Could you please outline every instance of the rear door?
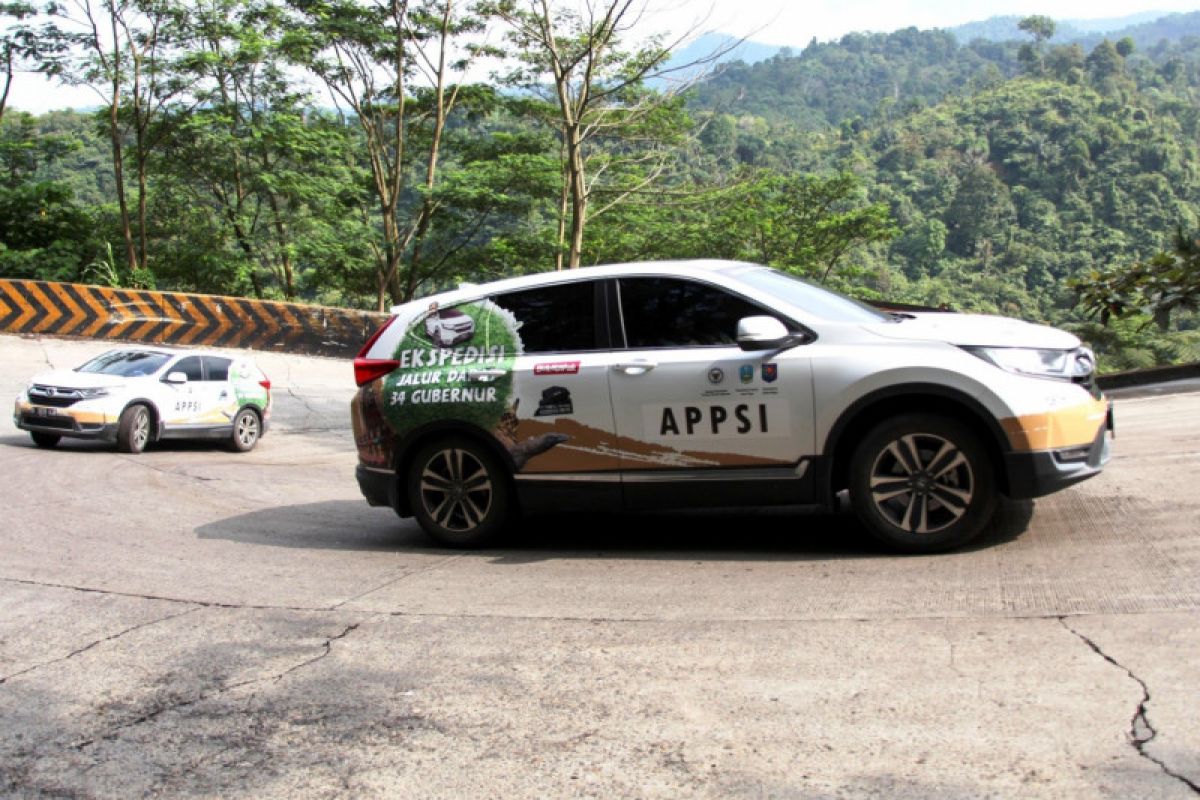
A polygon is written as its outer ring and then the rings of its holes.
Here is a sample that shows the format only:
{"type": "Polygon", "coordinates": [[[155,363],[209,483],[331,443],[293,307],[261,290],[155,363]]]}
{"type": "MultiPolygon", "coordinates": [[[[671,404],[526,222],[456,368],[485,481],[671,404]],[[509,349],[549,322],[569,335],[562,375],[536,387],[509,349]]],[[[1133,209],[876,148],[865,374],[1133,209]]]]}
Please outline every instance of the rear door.
{"type": "Polygon", "coordinates": [[[512,317],[521,346],[513,368],[513,405],[501,432],[518,472],[518,479],[558,480],[582,483],[585,477],[604,484],[607,475],[616,493],[620,465],[608,384],[611,355],[605,322],[603,282],[584,280],[495,295],[491,301],[512,317]]]}

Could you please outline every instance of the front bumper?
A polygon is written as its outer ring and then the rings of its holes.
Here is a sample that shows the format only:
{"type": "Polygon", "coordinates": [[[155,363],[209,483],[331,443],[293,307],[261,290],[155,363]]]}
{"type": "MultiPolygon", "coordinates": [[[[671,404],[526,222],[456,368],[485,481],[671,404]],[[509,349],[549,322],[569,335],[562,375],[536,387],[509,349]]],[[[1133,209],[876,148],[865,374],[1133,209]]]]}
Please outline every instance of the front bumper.
{"type": "Polygon", "coordinates": [[[1053,493],[1098,474],[1110,458],[1114,427],[1112,408],[1110,403],[1105,424],[1100,427],[1093,442],[1089,445],[1053,450],[1029,452],[1012,452],[1005,454],[1004,462],[1007,478],[1007,496],[1013,499],[1032,499],[1053,493]]]}
{"type": "Polygon", "coordinates": [[[114,421],[110,422],[104,415],[92,412],[80,413],[65,409],[45,407],[27,403],[18,403],[14,410],[13,419],[14,425],[21,430],[44,433],[76,438],[95,439],[111,442],[116,442],[119,422],[114,421]]]}

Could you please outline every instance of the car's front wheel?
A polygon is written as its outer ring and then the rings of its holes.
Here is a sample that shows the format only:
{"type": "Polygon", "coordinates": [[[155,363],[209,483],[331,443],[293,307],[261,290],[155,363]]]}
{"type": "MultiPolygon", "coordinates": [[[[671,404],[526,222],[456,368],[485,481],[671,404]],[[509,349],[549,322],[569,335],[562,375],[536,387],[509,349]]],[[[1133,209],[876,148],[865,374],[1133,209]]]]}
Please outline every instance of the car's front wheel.
{"type": "Polygon", "coordinates": [[[408,498],[415,517],[427,534],[443,545],[453,547],[479,547],[491,542],[502,532],[512,513],[512,492],[507,473],[498,460],[481,445],[467,438],[453,437],[426,444],[415,453],[408,476],[408,498]]]}
{"type": "Polygon", "coordinates": [[[121,415],[118,426],[117,441],[117,447],[120,452],[135,454],[141,453],[145,448],[151,437],[151,413],[147,406],[140,404],[135,404],[126,408],[121,415]]]}
{"type": "Polygon", "coordinates": [[[850,499],[853,510],[872,535],[897,549],[914,553],[939,552],[961,545],[978,535],[993,517],[998,502],[992,465],[978,437],[959,421],[929,414],[907,414],[885,421],[870,431],[857,446],[850,468],[850,499]]]}
{"type": "Polygon", "coordinates": [[[231,439],[231,445],[236,452],[247,452],[255,446],[261,435],[261,423],[257,414],[253,409],[246,408],[239,411],[234,418],[231,439]]]}
{"type": "Polygon", "coordinates": [[[41,432],[29,432],[34,443],[41,448],[55,448],[61,439],[61,435],[41,432]]]}

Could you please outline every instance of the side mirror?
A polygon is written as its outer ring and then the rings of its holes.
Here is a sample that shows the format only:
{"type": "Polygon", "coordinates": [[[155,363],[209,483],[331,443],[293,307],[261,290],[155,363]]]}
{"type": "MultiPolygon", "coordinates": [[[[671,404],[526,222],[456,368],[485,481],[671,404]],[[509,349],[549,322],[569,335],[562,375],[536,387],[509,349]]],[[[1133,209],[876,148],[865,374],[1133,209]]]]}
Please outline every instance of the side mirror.
{"type": "Polygon", "coordinates": [[[778,350],[793,346],[799,342],[798,338],[789,332],[782,322],[770,316],[751,316],[739,320],[737,331],[737,343],[742,350],[751,351],[778,350]]]}
{"type": "Polygon", "coordinates": [[[188,378],[185,372],[179,371],[172,371],[165,376],[165,382],[172,384],[185,384],[188,382],[188,378]]]}

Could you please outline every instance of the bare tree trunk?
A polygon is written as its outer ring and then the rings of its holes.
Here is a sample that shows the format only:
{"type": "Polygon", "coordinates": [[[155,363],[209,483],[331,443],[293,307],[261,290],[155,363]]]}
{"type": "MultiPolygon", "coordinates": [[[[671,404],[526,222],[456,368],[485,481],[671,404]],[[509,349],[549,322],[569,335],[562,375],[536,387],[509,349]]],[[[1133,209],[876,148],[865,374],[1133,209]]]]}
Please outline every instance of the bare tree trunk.
{"type": "Polygon", "coordinates": [[[576,130],[569,130],[568,135],[568,163],[571,212],[571,226],[568,259],[568,268],[576,270],[581,264],[584,232],[587,220],[588,204],[588,196],[586,184],[586,175],[582,147],[576,130]]]}
{"type": "Polygon", "coordinates": [[[296,297],[296,291],[294,277],[294,271],[288,246],[287,226],[283,219],[278,200],[274,192],[267,192],[267,199],[272,212],[273,225],[275,230],[282,274],[282,283],[286,299],[290,301],[296,297]]]}
{"type": "Polygon", "coordinates": [[[5,113],[14,75],[13,64],[13,49],[11,44],[5,47],[4,56],[4,60],[5,78],[3,90],[0,94],[0,124],[2,124],[3,118],[5,113]]]}
{"type": "Polygon", "coordinates": [[[113,93],[109,112],[109,130],[112,149],[113,168],[121,222],[122,233],[125,246],[127,263],[132,274],[137,269],[139,264],[132,233],[130,216],[124,182],[123,165],[123,155],[119,122],[119,104],[120,100],[119,79],[113,78],[113,93]]]}

